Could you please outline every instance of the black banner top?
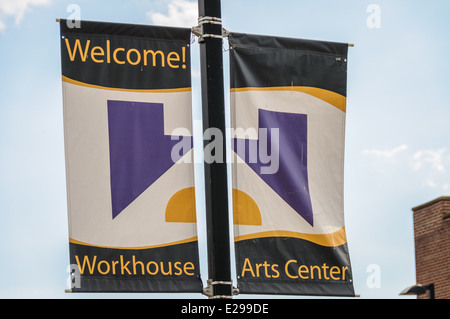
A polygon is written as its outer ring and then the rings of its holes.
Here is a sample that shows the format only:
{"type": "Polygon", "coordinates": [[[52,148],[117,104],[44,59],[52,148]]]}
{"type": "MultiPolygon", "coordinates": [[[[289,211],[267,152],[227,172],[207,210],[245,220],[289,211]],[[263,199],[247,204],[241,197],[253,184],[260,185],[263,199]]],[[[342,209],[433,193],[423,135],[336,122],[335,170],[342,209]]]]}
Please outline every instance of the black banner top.
{"type": "Polygon", "coordinates": [[[231,88],[295,86],[308,86],[328,90],[346,96],[347,63],[348,43],[340,43],[279,37],[231,33],[228,38],[231,48],[230,60],[238,67],[231,70],[240,73],[230,76],[234,80],[231,84],[231,88]]]}
{"type": "Polygon", "coordinates": [[[66,20],[60,20],[62,63],[62,74],[66,81],[73,81],[91,85],[112,88],[140,90],[172,89],[191,88],[190,66],[190,41],[191,31],[187,28],[166,27],[85,21],[81,21],[81,28],[71,28],[67,25],[66,20]]]}

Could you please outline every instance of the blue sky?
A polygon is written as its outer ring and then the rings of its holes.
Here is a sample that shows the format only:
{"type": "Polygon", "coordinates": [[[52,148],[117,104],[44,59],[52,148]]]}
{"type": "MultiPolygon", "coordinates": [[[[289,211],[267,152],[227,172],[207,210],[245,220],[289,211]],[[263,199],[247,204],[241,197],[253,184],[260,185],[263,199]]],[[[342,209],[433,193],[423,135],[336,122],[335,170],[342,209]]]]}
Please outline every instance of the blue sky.
{"type": "MultiPolygon", "coordinates": [[[[222,6],[224,26],[230,31],[355,43],[349,54],[345,181],[345,219],[356,292],[363,298],[399,298],[398,293],[406,287],[415,283],[412,207],[450,193],[450,129],[447,123],[450,116],[449,100],[450,48],[448,13],[450,9],[450,2],[445,0],[341,0],[288,0],[282,1],[224,0],[222,6]],[[379,11],[379,25],[372,25],[374,11],[368,10],[373,3],[379,11]]],[[[129,23],[192,26],[196,24],[197,8],[194,2],[185,0],[69,1],[45,0],[0,0],[0,276],[0,298],[74,298],[87,297],[65,293],[68,262],[68,237],[60,66],[59,28],[55,18],[68,18],[67,7],[73,2],[81,9],[81,19],[129,23]]],[[[200,119],[198,81],[199,68],[197,48],[194,44],[192,53],[193,71],[194,119],[200,119]]],[[[181,296],[157,294],[149,297],[170,298],[181,296]]],[[[124,295],[100,295],[105,298],[124,297],[124,295]]]]}

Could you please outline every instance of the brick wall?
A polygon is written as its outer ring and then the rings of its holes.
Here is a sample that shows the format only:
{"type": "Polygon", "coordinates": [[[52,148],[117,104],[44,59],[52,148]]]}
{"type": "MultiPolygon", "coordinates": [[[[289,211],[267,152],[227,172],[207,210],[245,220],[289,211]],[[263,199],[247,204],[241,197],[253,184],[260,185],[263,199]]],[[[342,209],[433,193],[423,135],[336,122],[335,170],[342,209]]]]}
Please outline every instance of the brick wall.
{"type": "MultiPolygon", "coordinates": [[[[414,208],[413,208],[415,252],[416,266],[416,284],[427,284],[434,283],[435,287],[435,298],[440,299],[450,299],[450,197],[441,197],[434,200],[414,208]]],[[[427,299],[429,295],[425,294],[418,297],[420,299],[427,299]]]]}

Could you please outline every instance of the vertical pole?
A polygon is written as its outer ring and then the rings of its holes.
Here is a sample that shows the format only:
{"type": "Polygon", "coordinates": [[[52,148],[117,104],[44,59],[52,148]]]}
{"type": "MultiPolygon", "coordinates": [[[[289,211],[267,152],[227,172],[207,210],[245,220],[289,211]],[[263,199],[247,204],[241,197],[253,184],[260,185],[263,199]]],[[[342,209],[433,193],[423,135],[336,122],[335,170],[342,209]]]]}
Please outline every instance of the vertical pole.
{"type": "Polygon", "coordinates": [[[429,284],[428,286],[427,284],[427,288],[429,291],[429,299],[435,299],[435,289],[434,284],[429,284]]]}
{"type": "MultiPolygon", "coordinates": [[[[205,154],[205,161],[204,166],[205,178],[206,215],[208,258],[208,280],[211,298],[231,298],[232,292],[230,257],[227,175],[225,128],[225,113],[222,45],[222,23],[204,23],[202,33],[210,35],[203,38],[200,42],[201,76],[202,98],[203,129],[212,131],[214,138],[221,140],[204,141],[205,146],[212,141],[214,145],[223,146],[221,150],[215,149],[214,161],[210,162],[211,154],[205,154]]],[[[206,17],[219,18],[214,21],[221,21],[221,7],[220,0],[199,0],[199,18],[206,17]]]]}

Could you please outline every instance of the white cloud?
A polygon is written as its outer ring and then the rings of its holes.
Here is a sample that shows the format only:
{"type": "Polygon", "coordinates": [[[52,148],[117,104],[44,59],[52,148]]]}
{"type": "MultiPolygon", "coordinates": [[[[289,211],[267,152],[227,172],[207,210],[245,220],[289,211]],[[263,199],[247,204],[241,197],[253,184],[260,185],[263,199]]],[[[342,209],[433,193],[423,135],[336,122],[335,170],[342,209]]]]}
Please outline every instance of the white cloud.
{"type": "Polygon", "coordinates": [[[197,25],[198,12],[198,8],[197,1],[192,2],[185,0],[171,0],[168,6],[168,14],[166,15],[161,13],[147,12],[147,16],[154,24],[159,25],[166,26],[187,27],[191,27],[197,25]]]}
{"type": "Polygon", "coordinates": [[[13,17],[16,25],[20,24],[24,17],[26,12],[30,10],[30,6],[34,6],[47,5],[50,3],[50,0],[0,0],[0,31],[6,30],[6,19],[9,17],[13,17]]]}
{"type": "Polygon", "coordinates": [[[442,172],[445,170],[445,165],[450,163],[450,157],[445,155],[446,149],[432,150],[422,150],[415,153],[413,157],[413,169],[418,170],[422,168],[425,164],[430,164],[432,169],[442,172]]]}
{"type": "Polygon", "coordinates": [[[426,179],[425,186],[432,188],[439,188],[445,191],[449,188],[448,181],[450,177],[447,168],[450,164],[450,156],[446,154],[448,149],[442,148],[443,149],[431,150],[420,150],[415,153],[412,157],[412,168],[416,175],[422,176],[425,175],[426,179]]]}
{"type": "Polygon", "coordinates": [[[430,179],[426,181],[425,184],[427,187],[434,188],[438,186],[438,184],[434,181],[430,179]]]}
{"type": "Polygon", "coordinates": [[[421,185],[427,188],[445,191],[449,189],[450,171],[450,156],[449,151],[445,148],[437,149],[411,150],[405,145],[401,145],[391,149],[367,149],[363,150],[363,155],[374,158],[375,169],[379,172],[389,172],[390,178],[395,178],[406,181],[412,185],[421,185]]]}
{"type": "Polygon", "coordinates": [[[367,149],[363,151],[364,156],[365,155],[372,155],[386,159],[390,159],[393,158],[401,152],[407,150],[408,147],[405,145],[401,145],[393,149],[383,150],[373,149],[369,150],[367,149]]]}

